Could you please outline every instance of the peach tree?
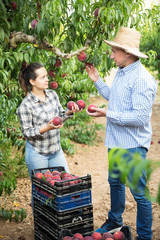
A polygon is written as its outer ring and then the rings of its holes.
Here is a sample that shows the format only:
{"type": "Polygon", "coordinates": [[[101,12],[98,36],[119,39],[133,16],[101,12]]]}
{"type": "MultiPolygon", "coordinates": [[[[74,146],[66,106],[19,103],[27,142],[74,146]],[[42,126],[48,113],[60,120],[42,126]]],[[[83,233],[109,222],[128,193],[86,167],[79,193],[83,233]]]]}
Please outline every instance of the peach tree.
{"type": "MultiPolygon", "coordinates": [[[[0,153],[0,169],[6,169],[6,148],[11,144],[24,151],[24,140],[20,130],[17,117],[15,113],[16,109],[25,95],[21,90],[18,81],[18,77],[19,71],[31,62],[42,62],[46,68],[48,72],[50,83],[50,88],[55,89],[63,106],[66,107],[68,101],[82,99],[87,101],[91,93],[96,95],[96,91],[93,84],[88,78],[85,69],[85,64],[93,64],[99,69],[102,76],[113,66],[109,54],[109,50],[103,40],[106,39],[113,39],[120,26],[138,27],[143,18],[144,12],[143,0],[111,0],[99,0],[101,1],[91,0],[86,1],[80,0],[59,0],[55,1],[41,0],[14,0],[0,0],[0,102],[0,142],[1,146],[0,153]]],[[[85,119],[84,115],[81,119],[85,119]]]]}

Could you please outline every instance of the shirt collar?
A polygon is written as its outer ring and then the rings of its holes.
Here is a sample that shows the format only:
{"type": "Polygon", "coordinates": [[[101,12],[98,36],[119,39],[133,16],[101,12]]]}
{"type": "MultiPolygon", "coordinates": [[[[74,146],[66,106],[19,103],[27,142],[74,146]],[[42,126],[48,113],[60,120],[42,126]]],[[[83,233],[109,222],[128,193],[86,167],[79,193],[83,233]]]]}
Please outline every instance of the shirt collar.
{"type": "Polygon", "coordinates": [[[121,76],[125,74],[126,74],[134,69],[139,66],[140,62],[140,60],[137,60],[137,61],[121,69],[122,68],[118,68],[118,72],[116,73],[119,73],[120,77],[121,76]]]}
{"type": "MultiPolygon", "coordinates": [[[[30,94],[32,100],[35,102],[40,102],[42,101],[38,98],[30,91],[31,96],[30,94]]],[[[47,91],[45,90],[44,90],[47,97],[49,96],[47,91]]]]}

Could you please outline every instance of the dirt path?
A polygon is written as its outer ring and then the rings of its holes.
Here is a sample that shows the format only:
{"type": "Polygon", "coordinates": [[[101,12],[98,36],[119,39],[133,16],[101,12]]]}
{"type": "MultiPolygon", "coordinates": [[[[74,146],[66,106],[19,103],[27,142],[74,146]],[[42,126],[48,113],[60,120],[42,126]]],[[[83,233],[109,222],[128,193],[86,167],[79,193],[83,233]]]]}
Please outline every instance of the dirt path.
{"type": "MultiPolygon", "coordinates": [[[[94,225],[95,229],[99,227],[104,221],[107,216],[107,213],[110,208],[110,195],[108,181],[107,183],[108,172],[107,149],[104,145],[105,130],[99,132],[99,134],[103,140],[98,146],[87,146],[76,144],[77,150],[76,154],[72,157],[66,157],[68,161],[70,172],[77,175],[82,176],[89,174],[91,174],[92,178],[92,200],[94,211],[94,225]]],[[[34,229],[32,213],[30,202],[31,193],[30,192],[31,187],[29,178],[25,179],[19,179],[17,188],[12,199],[16,198],[14,204],[25,209],[27,210],[28,214],[27,218],[21,223],[17,223],[13,221],[10,224],[9,221],[4,222],[1,218],[0,221],[0,239],[9,240],[34,240],[34,229]]],[[[158,94],[153,109],[152,121],[153,135],[152,139],[153,143],[148,153],[148,158],[154,161],[159,161],[160,153],[160,144],[157,143],[160,139],[160,109],[159,92],[158,94]]],[[[124,220],[124,224],[131,226],[132,234],[134,239],[136,235],[136,231],[135,227],[136,221],[136,205],[134,199],[130,193],[129,189],[126,189],[126,207],[125,211],[123,215],[124,220]]],[[[160,240],[160,207],[157,203],[153,203],[153,240],[160,240]]],[[[160,181],[160,169],[157,169],[153,174],[149,186],[151,192],[154,196],[157,191],[157,187],[160,181]]],[[[96,98],[92,98],[90,102],[99,106],[106,103],[100,96],[96,98]]],[[[107,119],[103,118],[93,120],[99,123],[103,123],[105,125],[107,119]]],[[[12,204],[8,201],[8,205],[12,204]]]]}

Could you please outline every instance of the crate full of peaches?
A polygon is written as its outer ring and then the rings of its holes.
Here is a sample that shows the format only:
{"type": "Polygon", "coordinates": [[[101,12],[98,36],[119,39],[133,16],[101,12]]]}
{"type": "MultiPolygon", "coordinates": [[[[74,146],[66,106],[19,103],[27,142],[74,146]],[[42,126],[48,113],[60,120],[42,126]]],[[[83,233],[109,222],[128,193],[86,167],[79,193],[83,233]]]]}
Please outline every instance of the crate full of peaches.
{"type": "Polygon", "coordinates": [[[63,167],[60,166],[58,167],[38,169],[32,171],[32,181],[37,191],[44,191],[49,194],[57,196],[60,196],[81,191],[87,191],[91,189],[91,175],[87,175],[82,177],[65,172],[63,167]]]}
{"type": "Polygon", "coordinates": [[[60,235],[58,240],[132,240],[132,236],[131,231],[129,226],[125,225],[118,231],[116,231],[112,233],[108,232],[101,234],[97,232],[94,232],[90,235],[86,235],[85,233],[85,237],[83,234],[79,233],[70,234],[72,233],[66,229],[61,231],[60,235]]]}

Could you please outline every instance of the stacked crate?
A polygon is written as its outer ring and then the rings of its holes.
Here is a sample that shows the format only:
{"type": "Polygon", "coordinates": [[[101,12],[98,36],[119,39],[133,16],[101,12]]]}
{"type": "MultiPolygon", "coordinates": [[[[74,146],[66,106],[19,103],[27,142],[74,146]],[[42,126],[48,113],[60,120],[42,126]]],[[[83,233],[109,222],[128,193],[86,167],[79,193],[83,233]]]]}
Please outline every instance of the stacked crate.
{"type": "MultiPolygon", "coordinates": [[[[91,195],[91,174],[83,177],[76,178],[76,185],[74,182],[75,179],[68,180],[64,182],[57,182],[52,186],[50,183],[36,177],[35,174],[38,172],[44,172],[49,169],[37,169],[32,172],[33,191],[32,191],[34,202],[34,215],[35,237],[36,240],[58,240],[60,233],[63,229],[67,229],[73,234],[78,232],[84,235],[93,233],[93,209],[91,195]]],[[[57,167],[55,168],[49,168],[50,172],[57,170],[60,172],[64,171],[64,167],[57,167]]]]}

